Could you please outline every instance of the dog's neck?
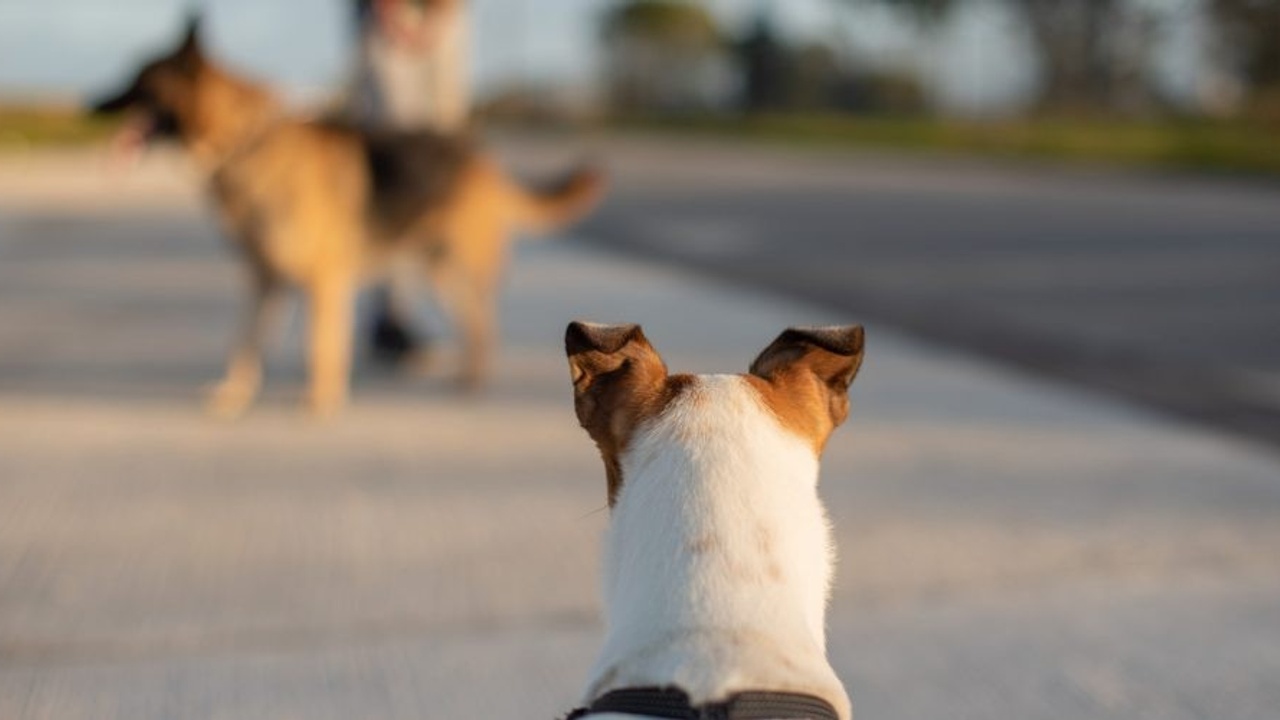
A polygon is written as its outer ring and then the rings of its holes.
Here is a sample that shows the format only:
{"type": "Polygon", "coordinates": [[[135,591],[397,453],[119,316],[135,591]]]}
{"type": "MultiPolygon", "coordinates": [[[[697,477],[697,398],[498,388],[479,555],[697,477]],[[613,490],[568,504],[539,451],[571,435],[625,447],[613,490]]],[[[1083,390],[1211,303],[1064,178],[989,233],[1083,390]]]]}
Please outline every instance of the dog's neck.
{"type": "Polygon", "coordinates": [[[212,65],[201,70],[205,75],[199,85],[199,94],[187,111],[185,141],[198,166],[207,173],[212,173],[233,157],[254,144],[280,120],[282,112],[279,100],[265,87],[212,65]]]}
{"type": "Polygon", "coordinates": [[[604,580],[607,638],[588,688],[588,700],[617,687],[676,685],[688,692],[695,704],[715,701],[744,690],[792,691],[816,695],[830,701],[843,718],[849,716],[849,700],[825,657],[825,609],[832,570],[832,550],[826,516],[817,495],[818,462],[812,444],[784,429],[749,384],[740,376],[699,376],[656,418],[638,430],[619,459],[623,482],[606,537],[604,580]]]}

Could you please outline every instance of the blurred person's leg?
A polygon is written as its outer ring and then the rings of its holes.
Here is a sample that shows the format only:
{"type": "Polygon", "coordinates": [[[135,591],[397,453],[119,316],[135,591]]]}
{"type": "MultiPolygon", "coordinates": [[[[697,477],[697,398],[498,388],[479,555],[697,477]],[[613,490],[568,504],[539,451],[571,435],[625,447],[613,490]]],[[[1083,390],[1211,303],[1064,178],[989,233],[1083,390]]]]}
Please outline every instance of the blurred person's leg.
{"type": "MultiPolygon", "coordinates": [[[[367,16],[359,32],[355,71],[347,102],[347,116],[366,129],[382,129],[414,126],[412,108],[409,104],[413,96],[416,71],[414,58],[399,51],[372,20],[372,16],[367,16]]],[[[373,288],[369,342],[373,359],[397,366],[423,352],[428,338],[411,327],[412,305],[408,298],[402,271],[394,267],[387,280],[373,288]]]]}
{"type": "Polygon", "coordinates": [[[370,345],[373,358],[394,365],[411,365],[421,368],[425,368],[430,344],[428,336],[413,327],[412,319],[414,306],[415,289],[414,276],[420,271],[411,263],[403,262],[394,264],[385,280],[374,288],[371,296],[373,320],[370,329],[370,345]]]}
{"type": "MultiPolygon", "coordinates": [[[[376,360],[401,367],[413,363],[425,356],[430,339],[413,326],[412,279],[403,262],[394,263],[385,279],[373,289],[371,310],[372,320],[369,339],[372,355],[376,360]]],[[[393,48],[385,47],[385,57],[379,58],[380,72],[378,78],[382,91],[383,105],[380,111],[384,126],[399,128],[424,127],[420,122],[413,122],[422,115],[415,110],[416,95],[422,87],[422,70],[415,58],[407,57],[393,48]]]]}

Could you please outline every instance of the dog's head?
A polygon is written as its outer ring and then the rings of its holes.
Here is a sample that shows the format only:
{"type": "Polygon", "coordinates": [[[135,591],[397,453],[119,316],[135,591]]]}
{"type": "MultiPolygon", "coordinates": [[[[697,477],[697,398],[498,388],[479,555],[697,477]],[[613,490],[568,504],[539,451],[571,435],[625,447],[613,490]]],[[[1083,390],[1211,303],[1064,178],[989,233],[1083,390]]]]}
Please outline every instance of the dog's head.
{"type": "Polygon", "coordinates": [[[126,132],[133,134],[130,140],[139,144],[165,139],[180,139],[188,129],[193,114],[198,77],[205,68],[206,62],[200,39],[200,17],[191,17],[182,39],[175,48],[147,62],[123,90],[93,102],[90,107],[91,112],[98,115],[127,115],[126,132]]]}
{"type": "MultiPolygon", "coordinates": [[[[567,327],[565,342],[579,421],[599,447],[606,467],[609,505],[615,505],[624,482],[620,459],[639,429],[660,416],[680,394],[700,382],[697,376],[671,374],[638,325],[608,325],[574,322],[567,327]]],[[[782,429],[803,439],[819,456],[833,430],[845,420],[849,412],[848,389],[862,363],[865,333],[860,325],[787,329],[757,356],[741,379],[774,415],[782,429]]]]}

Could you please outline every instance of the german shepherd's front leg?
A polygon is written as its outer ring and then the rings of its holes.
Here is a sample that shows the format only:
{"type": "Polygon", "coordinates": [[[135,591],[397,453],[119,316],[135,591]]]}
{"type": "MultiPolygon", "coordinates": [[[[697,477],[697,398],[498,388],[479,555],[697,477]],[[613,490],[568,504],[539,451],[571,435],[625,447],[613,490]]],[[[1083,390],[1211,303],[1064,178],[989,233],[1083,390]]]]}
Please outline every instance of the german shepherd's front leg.
{"type": "Polygon", "coordinates": [[[323,275],[310,283],[307,288],[310,313],[309,344],[310,385],[308,399],[309,409],[315,416],[328,417],[339,411],[346,402],[351,368],[355,281],[344,269],[323,275]]]}
{"type": "Polygon", "coordinates": [[[281,284],[278,278],[264,268],[255,268],[252,273],[250,299],[240,326],[235,346],[230,357],[224,378],[212,388],[206,402],[206,409],[213,416],[224,419],[234,419],[243,414],[256,398],[261,386],[263,373],[262,352],[265,340],[279,311],[281,300],[281,284]]]}

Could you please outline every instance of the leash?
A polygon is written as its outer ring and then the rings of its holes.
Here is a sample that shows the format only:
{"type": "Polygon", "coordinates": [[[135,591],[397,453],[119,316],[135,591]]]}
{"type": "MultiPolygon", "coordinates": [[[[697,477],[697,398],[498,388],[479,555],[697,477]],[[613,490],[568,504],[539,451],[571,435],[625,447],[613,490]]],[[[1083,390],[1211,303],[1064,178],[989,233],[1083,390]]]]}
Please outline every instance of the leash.
{"type": "Polygon", "coordinates": [[[563,720],[577,720],[593,715],[611,713],[677,720],[840,720],[832,704],[816,696],[784,692],[750,691],[738,693],[721,702],[693,706],[686,692],[675,687],[646,687],[615,690],[603,695],[588,706],[574,710],[563,720]]]}

